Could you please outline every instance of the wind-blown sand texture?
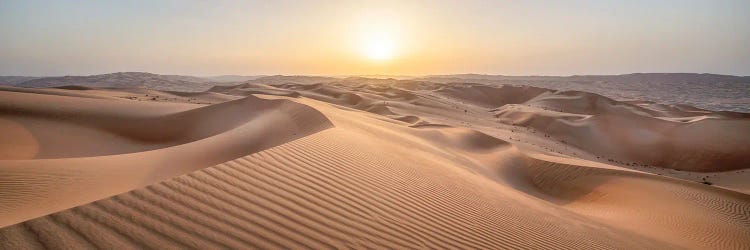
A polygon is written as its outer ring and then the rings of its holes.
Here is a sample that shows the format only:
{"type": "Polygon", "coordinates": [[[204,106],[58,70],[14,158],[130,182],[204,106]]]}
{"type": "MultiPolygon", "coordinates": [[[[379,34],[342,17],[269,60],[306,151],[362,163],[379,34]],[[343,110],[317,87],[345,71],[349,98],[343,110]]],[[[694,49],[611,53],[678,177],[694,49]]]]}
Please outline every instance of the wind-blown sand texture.
{"type": "Polygon", "coordinates": [[[0,91],[0,213],[0,249],[39,248],[439,248],[493,249],[505,248],[558,249],[750,249],[750,174],[750,116],[744,113],[714,112],[688,107],[617,101],[590,93],[508,85],[458,84],[357,78],[320,82],[317,78],[285,77],[274,80],[252,81],[233,87],[215,87],[207,92],[188,93],[135,89],[108,89],[73,87],[34,89],[3,87],[0,91]]]}

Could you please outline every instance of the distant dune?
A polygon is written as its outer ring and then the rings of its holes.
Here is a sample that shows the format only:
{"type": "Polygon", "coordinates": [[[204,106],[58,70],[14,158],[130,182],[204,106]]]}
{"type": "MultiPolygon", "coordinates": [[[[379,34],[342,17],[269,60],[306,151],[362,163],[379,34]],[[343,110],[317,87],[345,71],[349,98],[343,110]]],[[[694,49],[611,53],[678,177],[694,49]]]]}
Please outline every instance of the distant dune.
{"type": "Polygon", "coordinates": [[[15,86],[24,87],[41,88],[67,86],[75,85],[91,87],[114,88],[143,88],[165,90],[188,91],[202,91],[211,87],[209,80],[201,78],[188,76],[166,75],[160,75],[148,73],[134,72],[123,72],[99,75],[81,76],[46,77],[30,80],[15,84],[15,86]]]}
{"type": "Polygon", "coordinates": [[[212,82],[225,83],[235,83],[242,82],[250,80],[253,80],[264,77],[266,76],[252,76],[230,75],[223,75],[221,76],[201,77],[207,80],[212,82]]]}
{"type": "Polygon", "coordinates": [[[682,73],[631,73],[633,74],[611,75],[584,75],[562,76],[513,76],[495,75],[473,74],[435,75],[426,76],[424,79],[430,79],[434,80],[445,79],[478,80],[534,80],[547,81],[552,80],[594,82],[599,81],[618,83],[664,83],[668,84],[679,83],[699,83],[703,84],[720,83],[750,83],[750,76],[738,76],[714,74],[682,73]]]}
{"type": "Polygon", "coordinates": [[[40,77],[17,76],[16,76],[0,76],[0,85],[15,85],[23,82],[40,78],[40,77]]]}
{"type": "Polygon", "coordinates": [[[307,83],[323,83],[346,79],[352,80],[383,79],[416,80],[443,83],[479,83],[487,85],[524,85],[559,90],[585,91],[602,95],[620,101],[647,101],[664,104],[677,105],[685,104],[705,109],[720,111],[750,112],[750,97],[746,93],[750,92],[750,76],[736,76],[712,74],[678,73],[639,73],[619,75],[536,76],[513,76],[470,74],[438,75],[420,77],[379,75],[375,76],[339,76],[335,77],[315,76],[250,76],[230,75],[203,77],[172,75],[164,75],[136,72],[122,72],[109,74],[85,76],[48,77],[0,76],[0,85],[41,88],[77,86],[107,88],[142,88],[171,91],[192,92],[205,91],[212,87],[234,85],[246,82],[261,84],[268,84],[294,80],[303,80],[307,83]]]}
{"type": "MultiPolygon", "coordinates": [[[[636,100],[620,100],[589,92],[499,83],[494,76],[479,82],[447,80],[443,77],[403,80],[348,77],[267,76],[221,87],[189,78],[132,73],[124,73],[86,78],[61,78],[45,83],[57,88],[0,87],[0,132],[0,199],[0,249],[45,248],[277,248],[307,248],[598,249],[750,249],[750,114],[636,100]],[[181,91],[172,87],[189,82],[194,86],[206,84],[206,91],[181,91]],[[164,83],[170,89],[154,90],[150,85],[164,83]]],[[[38,79],[20,85],[42,84],[38,79]]]]}
{"type": "Polygon", "coordinates": [[[750,87],[750,77],[710,74],[678,73],[633,73],[635,74],[615,75],[547,76],[510,76],[469,74],[429,76],[416,79],[421,80],[444,83],[479,83],[489,85],[497,85],[508,84],[532,86],[560,90],[584,91],[599,94],[619,101],[646,101],[674,105],[690,105],[705,109],[724,111],[730,111],[750,113],[750,87]]]}

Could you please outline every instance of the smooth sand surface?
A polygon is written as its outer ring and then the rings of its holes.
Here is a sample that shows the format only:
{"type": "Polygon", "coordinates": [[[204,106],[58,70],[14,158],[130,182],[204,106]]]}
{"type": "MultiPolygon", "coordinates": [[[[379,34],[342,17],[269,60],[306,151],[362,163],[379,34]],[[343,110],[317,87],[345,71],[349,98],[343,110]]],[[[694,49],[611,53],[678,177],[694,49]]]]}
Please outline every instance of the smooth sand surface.
{"type": "Polygon", "coordinates": [[[494,86],[353,78],[321,84],[291,77],[279,82],[214,88],[204,93],[180,93],[137,89],[123,90],[68,87],[36,90],[2,89],[0,98],[0,200],[0,249],[36,248],[440,248],[493,249],[503,248],[558,249],[750,249],[750,176],[745,172],[750,163],[750,120],[746,114],[709,111],[673,106],[620,102],[589,93],[511,86],[494,86]]]}

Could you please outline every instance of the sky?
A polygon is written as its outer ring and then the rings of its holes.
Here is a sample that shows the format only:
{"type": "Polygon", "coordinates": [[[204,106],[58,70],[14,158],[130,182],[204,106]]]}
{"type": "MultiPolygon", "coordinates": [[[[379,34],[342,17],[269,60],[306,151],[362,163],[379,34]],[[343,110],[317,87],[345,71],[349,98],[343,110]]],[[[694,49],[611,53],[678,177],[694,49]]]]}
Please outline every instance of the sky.
{"type": "Polygon", "coordinates": [[[701,1],[679,0],[641,1],[285,1],[137,1],[31,1],[0,0],[0,75],[54,76],[59,75],[85,75],[129,71],[193,75],[259,75],[275,74],[298,75],[415,75],[469,73],[520,75],[620,74],[639,72],[682,72],[750,75],[750,1],[701,1]]]}

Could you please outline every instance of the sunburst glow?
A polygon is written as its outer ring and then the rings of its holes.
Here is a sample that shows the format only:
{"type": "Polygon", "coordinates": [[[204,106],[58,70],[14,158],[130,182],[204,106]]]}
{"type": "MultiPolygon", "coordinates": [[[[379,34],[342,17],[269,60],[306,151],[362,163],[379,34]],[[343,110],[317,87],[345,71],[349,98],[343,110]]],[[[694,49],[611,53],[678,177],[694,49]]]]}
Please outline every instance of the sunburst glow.
{"type": "Polygon", "coordinates": [[[362,56],[372,61],[384,61],[392,59],[397,56],[399,34],[400,27],[396,17],[391,13],[374,12],[365,15],[357,30],[359,31],[359,44],[358,46],[362,56]]]}
{"type": "Polygon", "coordinates": [[[362,43],[362,52],[367,58],[371,60],[375,60],[379,61],[392,59],[395,55],[396,40],[393,34],[389,34],[388,32],[378,31],[370,31],[364,35],[362,43]]]}
{"type": "Polygon", "coordinates": [[[364,42],[363,51],[366,57],[373,60],[385,60],[392,59],[395,54],[395,42],[394,38],[386,34],[374,34],[364,42]]]}

